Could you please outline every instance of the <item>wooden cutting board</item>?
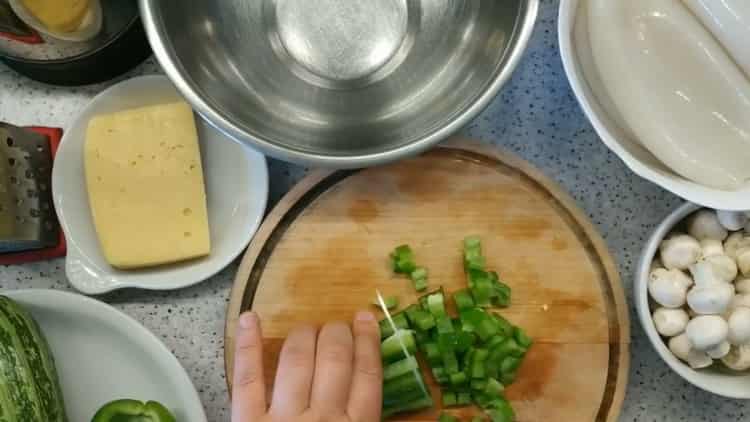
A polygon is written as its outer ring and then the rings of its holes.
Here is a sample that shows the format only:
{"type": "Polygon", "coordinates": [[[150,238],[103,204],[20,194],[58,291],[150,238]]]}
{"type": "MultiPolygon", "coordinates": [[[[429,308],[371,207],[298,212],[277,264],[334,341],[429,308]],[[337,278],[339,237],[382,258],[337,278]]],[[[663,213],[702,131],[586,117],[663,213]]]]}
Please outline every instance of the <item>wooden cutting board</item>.
{"type": "MultiPolygon", "coordinates": [[[[371,305],[376,287],[386,295],[399,295],[402,305],[414,302],[417,297],[409,281],[391,273],[387,257],[392,248],[406,242],[414,248],[418,264],[428,267],[430,287],[444,286],[449,293],[466,286],[461,257],[462,239],[468,235],[481,235],[489,268],[496,269],[504,281],[512,287],[512,306],[500,312],[514,323],[523,327],[536,340],[521,368],[517,380],[506,392],[521,421],[617,421],[625,391],[629,361],[629,319],[621,282],[602,238],[566,193],[527,162],[473,142],[455,140],[421,156],[390,165],[358,171],[322,171],[309,175],[287,194],[267,218],[248,249],[235,280],[227,318],[225,350],[227,374],[232,374],[234,328],[240,312],[252,308],[261,316],[265,338],[268,385],[275,374],[276,356],[289,329],[303,322],[321,323],[332,320],[350,320],[356,311],[371,305]]],[[[436,421],[437,409],[393,419],[407,421],[436,421]]],[[[473,408],[451,412],[462,417],[477,413],[473,408]]]]}

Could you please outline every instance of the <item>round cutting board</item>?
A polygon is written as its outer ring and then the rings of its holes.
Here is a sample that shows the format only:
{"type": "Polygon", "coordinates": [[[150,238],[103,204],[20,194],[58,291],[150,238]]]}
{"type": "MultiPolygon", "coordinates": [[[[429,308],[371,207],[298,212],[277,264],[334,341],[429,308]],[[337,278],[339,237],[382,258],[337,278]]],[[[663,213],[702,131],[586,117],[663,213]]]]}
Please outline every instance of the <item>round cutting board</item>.
{"type": "MultiPolygon", "coordinates": [[[[497,269],[502,280],[512,287],[512,305],[499,313],[523,328],[535,339],[515,383],[506,390],[520,421],[616,421],[621,407],[628,374],[629,319],[620,279],[603,240],[570,198],[554,183],[524,161],[473,142],[454,141],[420,156],[390,165],[357,171],[318,172],[310,175],[286,195],[267,218],[244,257],[233,288],[227,319],[225,358],[228,375],[232,373],[234,328],[241,311],[252,309],[261,316],[265,338],[266,376],[270,385],[274,375],[277,356],[287,331],[301,323],[322,323],[332,320],[350,321],[357,310],[370,307],[377,287],[384,295],[398,295],[403,306],[414,302],[418,296],[407,279],[392,274],[387,257],[396,245],[407,243],[415,250],[417,263],[428,268],[430,289],[442,286],[450,293],[466,286],[461,254],[462,239],[468,235],[481,235],[488,268],[497,269]]],[[[435,421],[439,409],[394,418],[406,421],[435,421]]],[[[470,408],[452,412],[465,417],[478,412],[470,408]]]]}

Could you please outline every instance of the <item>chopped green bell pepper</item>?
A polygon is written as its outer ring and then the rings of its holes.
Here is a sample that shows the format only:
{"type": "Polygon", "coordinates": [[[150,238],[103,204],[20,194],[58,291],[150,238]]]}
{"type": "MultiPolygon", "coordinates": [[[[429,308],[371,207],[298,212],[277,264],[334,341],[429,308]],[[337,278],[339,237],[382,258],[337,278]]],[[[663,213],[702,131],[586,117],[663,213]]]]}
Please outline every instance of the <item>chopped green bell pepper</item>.
{"type": "Polygon", "coordinates": [[[458,291],[453,294],[453,298],[456,305],[456,307],[459,312],[465,310],[469,309],[474,307],[474,301],[468,289],[458,291]]]}
{"type": "Polygon", "coordinates": [[[400,245],[390,254],[393,272],[404,274],[410,274],[417,268],[414,259],[414,254],[411,248],[407,245],[400,245]]]}

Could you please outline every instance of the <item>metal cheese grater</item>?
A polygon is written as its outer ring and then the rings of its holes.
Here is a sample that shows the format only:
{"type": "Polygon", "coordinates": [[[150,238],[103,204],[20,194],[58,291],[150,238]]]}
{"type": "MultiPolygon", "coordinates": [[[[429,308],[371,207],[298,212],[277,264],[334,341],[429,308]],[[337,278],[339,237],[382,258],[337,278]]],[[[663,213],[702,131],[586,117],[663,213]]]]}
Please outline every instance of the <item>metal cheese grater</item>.
{"type": "Polygon", "coordinates": [[[51,184],[52,158],[49,141],[45,136],[4,123],[0,122],[0,253],[14,252],[51,247],[58,243],[59,228],[52,201],[51,184]]]}

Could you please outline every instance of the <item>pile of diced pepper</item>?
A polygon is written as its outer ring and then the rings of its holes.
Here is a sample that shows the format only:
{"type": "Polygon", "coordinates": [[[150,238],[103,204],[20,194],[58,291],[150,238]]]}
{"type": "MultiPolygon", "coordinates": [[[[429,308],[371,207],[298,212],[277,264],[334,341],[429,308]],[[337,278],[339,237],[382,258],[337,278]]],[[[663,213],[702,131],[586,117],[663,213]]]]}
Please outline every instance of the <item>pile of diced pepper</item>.
{"type": "MultiPolygon", "coordinates": [[[[441,386],[443,408],[478,405],[492,422],[512,422],[515,418],[514,411],[504,395],[504,388],[515,380],[517,371],[532,342],[528,335],[520,328],[513,325],[500,315],[487,311],[487,307],[509,307],[511,292],[510,288],[500,280],[496,272],[486,270],[479,237],[469,237],[464,240],[464,264],[469,287],[452,294],[458,315],[451,318],[446,309],[446,295],[442,288],[423,295],[418,302],[380,322],[382,359],[384,363],[383,417],[433,406],[433,400],[422,376],[415,354],[419,350],[427,363],[436,382],[441,386]],[[410,354],[405,356],[404,349],[410,354]]],[[[409,246],[403,245],[396,248],[391,256],[394,272],[409,275],[417,291],[427,290],[427,270],[416,265],[413,252],[409,246]]],[[[454,417],[443,412],[440,417],[439,422],[459,421],[454,417]]],[[[386,304],[389,308],[398,306],[396,298],[388,298],[386,304]]],[[[471,421],[487,421],[482,417],[474,417],[471,421]]]]}

